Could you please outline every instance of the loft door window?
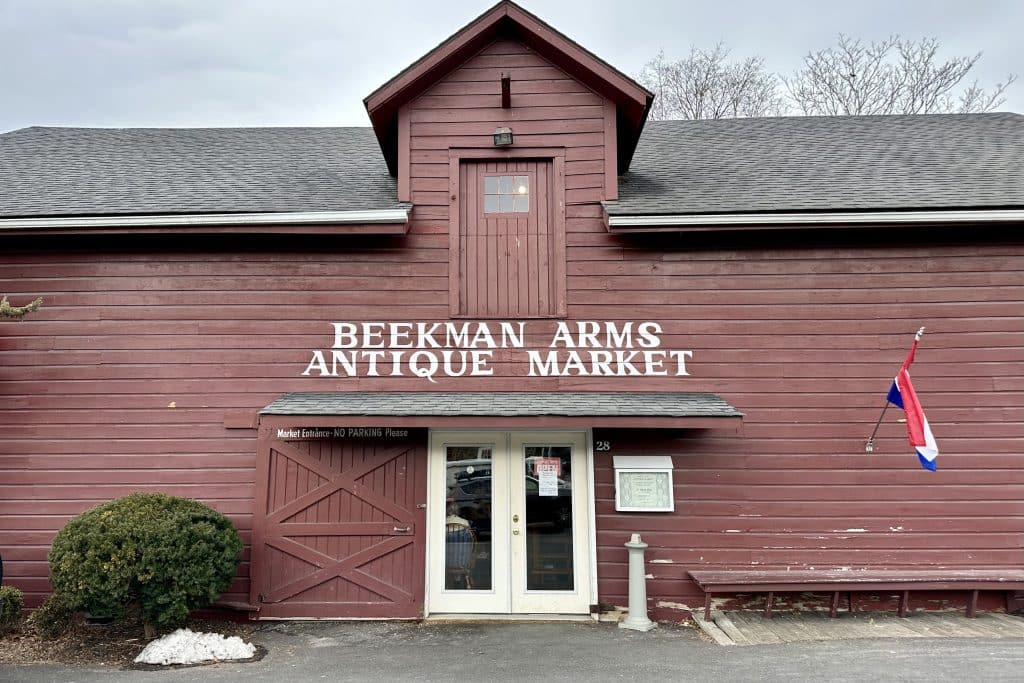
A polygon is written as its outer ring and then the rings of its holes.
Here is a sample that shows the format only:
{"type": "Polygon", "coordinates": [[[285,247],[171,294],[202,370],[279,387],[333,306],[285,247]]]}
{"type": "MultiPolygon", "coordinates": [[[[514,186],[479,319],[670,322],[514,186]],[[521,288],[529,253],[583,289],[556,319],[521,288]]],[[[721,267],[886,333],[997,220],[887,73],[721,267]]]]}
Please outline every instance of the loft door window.
{"type": "Polygon", "coordinates": [[[555,317],[565,315],[565,272],[563,203],[557,198],[555,162],[548,160],[506,160],[502,161],[464,161],[459,166],[459,193],[453,212],[458,222],[458,242],[451,242],[451,312],[454,316],[480,318],[522,318],[555,317]]]}
{"type": "Polygon", "coordinates": [[[513,213],[528,214],[530,209],[530,175],[484,175],[484,212],[489,214],[500,213],[513,213]]]}

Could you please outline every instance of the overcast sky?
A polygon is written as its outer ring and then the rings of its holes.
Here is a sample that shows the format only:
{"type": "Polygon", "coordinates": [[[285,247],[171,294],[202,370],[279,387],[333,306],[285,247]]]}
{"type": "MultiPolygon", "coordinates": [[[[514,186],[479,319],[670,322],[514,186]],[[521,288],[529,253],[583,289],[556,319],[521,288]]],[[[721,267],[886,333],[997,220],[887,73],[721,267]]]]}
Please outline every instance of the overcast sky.
{"type": "MultiPolygon", "coordinates": [[[[108,126],[201,126],[368,125],[362,98],[494,3],[486,0],[359,0],[0,0],[0,132],[31,125],[108,126]]],[[[896,33],[915,38],[938,37],[946,57],[985,52],[973,75],[988,87],[1012,72],[1021,75],[1001,109],[1024,113],[1024,54],[1019,37],[1024,24],[1024,3],[1019,0],[859,0],[852,2],[781,0],[525,0],[520,4],[623,71],[633,75],[662,47],[669,57],[684,55],[692,44],[705,49],[721,41],[738,57],[762,55],[770,70],[788,74],[798,67],[805,53],[832,45],[838,32],[870,40],[896,33]]]]}

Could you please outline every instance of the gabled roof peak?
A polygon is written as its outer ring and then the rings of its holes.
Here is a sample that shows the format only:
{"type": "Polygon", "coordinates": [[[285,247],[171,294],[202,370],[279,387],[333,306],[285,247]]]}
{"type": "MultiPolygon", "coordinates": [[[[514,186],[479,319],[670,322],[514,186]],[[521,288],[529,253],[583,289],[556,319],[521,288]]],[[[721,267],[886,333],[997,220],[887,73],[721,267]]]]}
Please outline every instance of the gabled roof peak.
{"type": "Polygon", "coordinates": [[[420,94],[488,44],[499,38],[509,38],[523,43],[564,70],[573,77],[616,104],[618,121],[619,169],[625,170],[634,150],[654,95],[631,78],[605,62],[515,3],[508,0],[502,0],[366,97],[364,102],[389,168],[394,175],[397,171],[397,115],[400,107],[420,94]]]}

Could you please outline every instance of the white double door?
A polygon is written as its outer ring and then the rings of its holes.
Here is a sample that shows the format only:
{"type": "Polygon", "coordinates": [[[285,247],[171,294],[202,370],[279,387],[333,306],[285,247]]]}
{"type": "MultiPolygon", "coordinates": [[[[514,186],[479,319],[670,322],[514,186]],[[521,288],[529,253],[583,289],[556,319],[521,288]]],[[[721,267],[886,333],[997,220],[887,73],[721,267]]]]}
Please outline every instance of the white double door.
{"type": "Polygon", "coordinates": [[[582,432],[431,432],[428,526],[428,608],[431,613],[588,613],[591,600],[590,532],[590,507],[586,433],[582,432]]]}

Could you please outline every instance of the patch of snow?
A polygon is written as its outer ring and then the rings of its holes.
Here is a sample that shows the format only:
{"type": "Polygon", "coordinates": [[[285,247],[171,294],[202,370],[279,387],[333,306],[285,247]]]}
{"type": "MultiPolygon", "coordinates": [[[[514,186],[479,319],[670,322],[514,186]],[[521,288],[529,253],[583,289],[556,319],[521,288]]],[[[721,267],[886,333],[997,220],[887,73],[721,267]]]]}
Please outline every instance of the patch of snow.
{"type": "Polygon", "coordinates": [[[160,665],[183,664],[196,664],[209,661],[223,661],[253,658],[256,652],[255,646],[245,642],[240,637],[226,637],[220,634],[196,632],[186,628],[177,630],[149,643],[134,661],[140,663],[160,665]]]}
{"type": "Polygon", "coordinates": [[[903,531],[905,527],[901,526],[897,526],[895,527],[889,527],[891,532],[896,532],[903,531]]]}
{"type": "Polygon", "coordinates": [[[863,528],[848,528],[850,529],[834,530],[833,529],[833,533],[865,533],[868,531],[863,528]]]}
{"type": "Polygon", "coordinates": [[[672,564],[675,562],[671,559],[652,559],[650,562],[653,564],[672,564]]]}

